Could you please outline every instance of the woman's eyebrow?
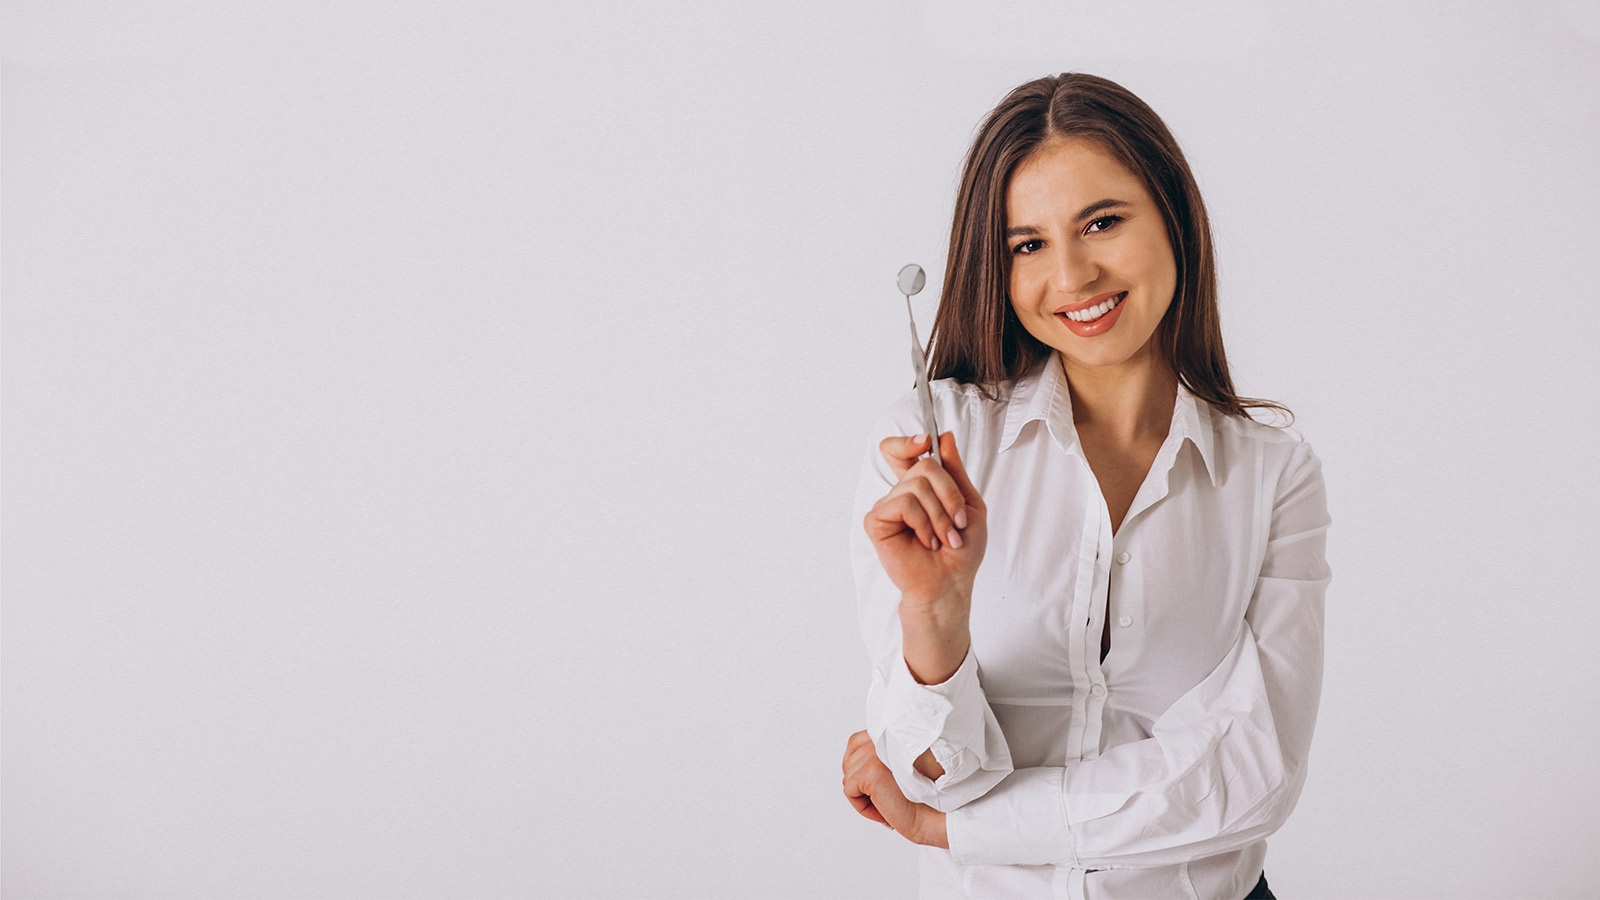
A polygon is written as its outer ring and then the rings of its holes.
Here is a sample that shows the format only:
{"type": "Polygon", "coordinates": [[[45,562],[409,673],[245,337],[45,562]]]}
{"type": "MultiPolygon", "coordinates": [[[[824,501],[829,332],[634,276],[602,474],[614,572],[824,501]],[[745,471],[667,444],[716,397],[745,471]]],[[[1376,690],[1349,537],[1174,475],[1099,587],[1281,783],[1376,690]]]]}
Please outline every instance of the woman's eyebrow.
{"type": "Polygon", "coordinates": [[[1112,208],[1133,206],[1130,202],[1111,198],[1105,198],[1088,205],[1077,214],[1076,220],[1081,222],[1102,211],[1112,208]]]}
{"type": "MultiPolygon", "coordinates": [[[[1075,220],[1080,223],[1105,210],[1115,208],[1125,208],[1134,206],[1131,202],[1113,198],[1106,198],[1094,202],[1085,207],[1075,216],[1075,220]]],[[[1040,231],[1035,226],[1024,225],[1007,228],[1004,233],[1005,238],[1009,239],[1013,237],[1039,235],[1040,231]]]]}

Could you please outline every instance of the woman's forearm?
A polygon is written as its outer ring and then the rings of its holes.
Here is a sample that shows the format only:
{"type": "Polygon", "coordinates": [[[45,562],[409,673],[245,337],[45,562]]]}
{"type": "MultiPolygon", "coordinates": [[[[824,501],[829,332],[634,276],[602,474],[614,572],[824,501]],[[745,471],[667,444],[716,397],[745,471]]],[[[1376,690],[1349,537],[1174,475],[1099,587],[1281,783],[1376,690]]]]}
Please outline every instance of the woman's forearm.
{"type": "Polygon", "coordinates": [[[957,603],[940,604],[931,608],[907,607],[907,603],[903,601],[900,615],[902,628],[902,650],[909,671],[919,683],[927,685],[939,684],[949,679],[961,665],[970,647],[968,616],[970,601],[964,599],[957,603]]]}
{"type": "MultiPolygon", "coordinates": [[[[925,685],[942,683],[954,675],[966,657],[970,644],[970,632],[968,622],[969,598],[959,598],[954,602],[924,605],[902,601],[901,616],[903,652],[907,666],[914,679],[925,685]]],[[[946,773],[929,747],[914,762],[915,770],[935,782],[946,773]]]]}

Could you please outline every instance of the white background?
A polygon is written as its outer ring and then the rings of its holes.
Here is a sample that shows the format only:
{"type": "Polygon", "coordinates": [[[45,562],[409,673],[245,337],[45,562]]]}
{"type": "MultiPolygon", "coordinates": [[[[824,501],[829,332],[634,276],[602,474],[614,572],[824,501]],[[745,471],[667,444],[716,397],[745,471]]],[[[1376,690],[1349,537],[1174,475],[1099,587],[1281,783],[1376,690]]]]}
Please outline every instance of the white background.
{"type": "Polygon", "coordinates": [[[862,726],[867,673],[844,544],[868,425],[910,383],[896,270],[918,260],[938,285],[958,164],[981,116],[1014,84],[1067,70],[1121,81],[1165,116],[1195,167],[1218,233],[1226,340],[1240,392],[1287,402],[1325,463],[1331,505],[1328,669],[1311,777],[1296,814],[1272,842],[1266,871],[1280,897],[1596,897],[1600,826],[1600,513],[1594,366],[1600,329],[1600,5],[1589,3],[1238,3],[661,3],[9,2],[3,21],[4,408],[3,893],[8,897],[913,897],[914,850],[851,812],[838,787],[845,737],[862,726]]]}

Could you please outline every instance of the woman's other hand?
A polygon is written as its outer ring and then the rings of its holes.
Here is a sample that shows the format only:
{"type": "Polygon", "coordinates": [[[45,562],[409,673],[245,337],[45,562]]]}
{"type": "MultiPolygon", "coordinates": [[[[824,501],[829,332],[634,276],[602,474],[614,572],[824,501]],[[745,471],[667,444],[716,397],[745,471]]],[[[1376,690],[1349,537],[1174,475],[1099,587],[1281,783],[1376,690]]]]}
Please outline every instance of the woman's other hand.
{"type": "Polygon", "coordinates": [[[900,615],[907,664],[916,679],[925,684],[941,683],[957,670],[967,652],[969,637],[967,624],[973,583],[986,546],[986,506],[965,472],[952,432],[939,436],[942,464],[921,455],[929,450],[929,436],[891,437],[880,442],[880,452],[900,480],[867,514],[863,525],[888,576],[901,591],[900,615]]]}
{"type": "Polygon", "coordinates": [[[867,732],[862,730],[850,736],[843,761],[844,792],[858,813],[864,817],[889,826],[899,834],[915,843],[948,848],[944,814],[926,805],[909,801],[900,790],[891,773],[881,761],[867,732]]]}

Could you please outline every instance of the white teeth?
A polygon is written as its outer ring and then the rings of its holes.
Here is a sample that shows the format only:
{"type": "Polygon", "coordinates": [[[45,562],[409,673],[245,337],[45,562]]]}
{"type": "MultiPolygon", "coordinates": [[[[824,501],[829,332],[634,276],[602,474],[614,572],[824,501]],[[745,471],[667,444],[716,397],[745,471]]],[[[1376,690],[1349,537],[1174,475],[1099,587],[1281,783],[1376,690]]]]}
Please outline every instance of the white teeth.
{"type": "Polygon", "coordinates": [[[1125,292],[1093,307],[1080,311],[1063,313],[1066,317],[1075,321],[1084,322],[1094,321],[1116,307],[1126,296],[1125,292]]]}

